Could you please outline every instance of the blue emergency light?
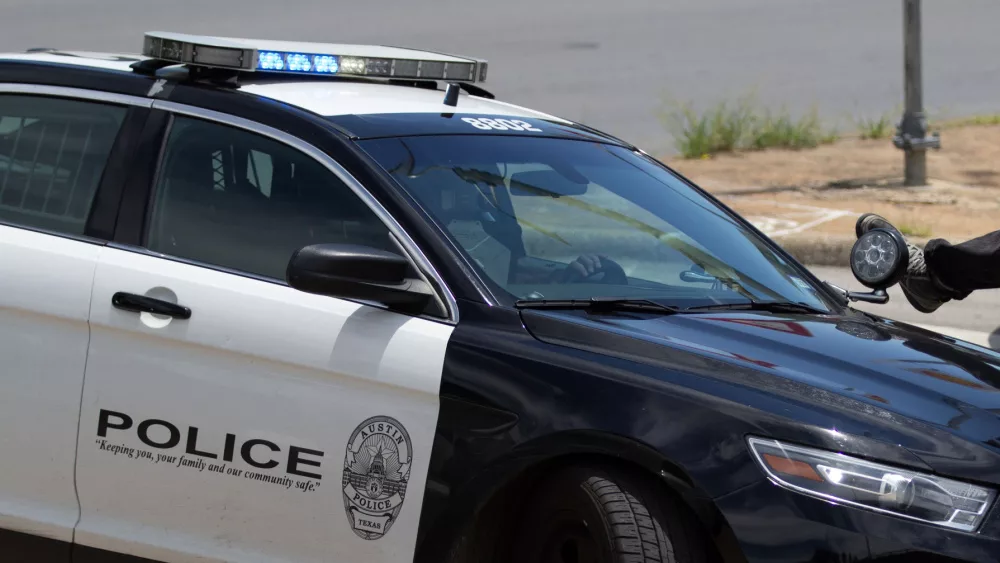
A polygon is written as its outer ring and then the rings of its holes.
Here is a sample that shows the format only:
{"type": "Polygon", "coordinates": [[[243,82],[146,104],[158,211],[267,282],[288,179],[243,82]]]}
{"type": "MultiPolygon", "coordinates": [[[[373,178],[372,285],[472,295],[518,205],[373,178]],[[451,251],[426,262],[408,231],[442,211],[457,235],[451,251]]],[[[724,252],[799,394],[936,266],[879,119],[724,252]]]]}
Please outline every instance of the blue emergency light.
{"type": "Polygon", "coordinates": [[[161,32],[147,32],[145,36],[143,54],[149,58],[186,65],[251,72],[298,74],[331,76],[338,75],[404,79],[443,80],[473,83],[486,81],[487,60],[390,46],[311,43],[201,36],[161,32]]]}

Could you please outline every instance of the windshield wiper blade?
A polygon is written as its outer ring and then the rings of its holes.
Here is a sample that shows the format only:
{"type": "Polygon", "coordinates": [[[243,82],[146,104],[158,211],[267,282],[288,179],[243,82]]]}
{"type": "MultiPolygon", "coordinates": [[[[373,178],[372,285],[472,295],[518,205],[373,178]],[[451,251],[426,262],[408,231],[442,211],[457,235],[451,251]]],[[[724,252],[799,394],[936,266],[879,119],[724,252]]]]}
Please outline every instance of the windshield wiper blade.
{"type": "Polygon", "coordinates": [[[651,312],[666,314],[680,313],[680,309],[647,299],[613,298],[603,297],[593,297],[587,299],[521,300],[515,301],[515,307],[519,309],[538,309],[549,310],[568,309],[585,310],[597,312],[608,311],[628,311],[651,312]]]}
{"type": "Polygon", "coordinates": [[[764,311],[770,312],[787,313],[822,314],[829,314],[829,311],[822,310],[804,303],[776,301],[768,302],[763,302],[756,301],[747,303],[733,303],[698,306],[685,308],[683,312],[696,311],[737,310],[764,311]]]}

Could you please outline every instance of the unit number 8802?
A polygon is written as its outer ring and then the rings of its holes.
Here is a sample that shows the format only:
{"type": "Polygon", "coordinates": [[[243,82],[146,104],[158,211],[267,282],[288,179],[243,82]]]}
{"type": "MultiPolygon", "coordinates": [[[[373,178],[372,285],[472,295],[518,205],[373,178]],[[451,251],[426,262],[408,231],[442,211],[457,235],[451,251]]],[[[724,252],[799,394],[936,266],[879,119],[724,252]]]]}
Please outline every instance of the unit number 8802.
{"type": "Polygon", "coordinates": [[[541,132],[542,130],[533,126],[529,123],[523,120],[480,118],[465,117],[461,119],[467,123],[478,129],[484,130],[515,131],[522,131],[541,132]]]}

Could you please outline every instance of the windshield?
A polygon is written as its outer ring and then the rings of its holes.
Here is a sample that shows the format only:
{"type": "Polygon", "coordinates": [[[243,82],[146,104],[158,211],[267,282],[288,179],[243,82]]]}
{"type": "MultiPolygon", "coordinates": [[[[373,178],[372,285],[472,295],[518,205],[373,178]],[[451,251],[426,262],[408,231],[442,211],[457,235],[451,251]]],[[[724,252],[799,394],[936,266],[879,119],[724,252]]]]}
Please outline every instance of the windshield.
{"type": "Polygon", "coordinates": [[[584,299],[600,297],[651,299],[681,307],[750,302],[797,302],[828,312],[831,305],[800,272],[724,211],[654,161],[622,147],[593,142],[550,138],[442,135],[367,140],[360,144],[414,197],[464,251],[485,280],[512,300],[584,299]]]}

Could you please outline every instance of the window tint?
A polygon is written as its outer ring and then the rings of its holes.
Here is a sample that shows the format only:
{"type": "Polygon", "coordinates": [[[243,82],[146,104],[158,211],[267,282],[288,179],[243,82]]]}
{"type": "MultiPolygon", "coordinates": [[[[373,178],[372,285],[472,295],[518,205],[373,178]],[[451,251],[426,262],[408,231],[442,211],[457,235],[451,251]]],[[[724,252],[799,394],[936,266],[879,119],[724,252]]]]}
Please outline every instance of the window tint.
{"type": "Polygon", "coordinates": [[[176,117],[171,129],[158,182],[147,245],[153,251],[283,280],[289,259],[296,250],[309,244],[328,243],[360,244],[398,252],[385,226],[365,204],[336,176],[313,159],[287,146],[267,138],[238,129],[184,117],[176,117]]]}
{"type": "Polygon", "coordinates": [[[88,214],[115,139],[126,114],[125,108],[82,101],[32,96],[0,95],[0,221],[78,235],[83,234],[88,214]]]}

